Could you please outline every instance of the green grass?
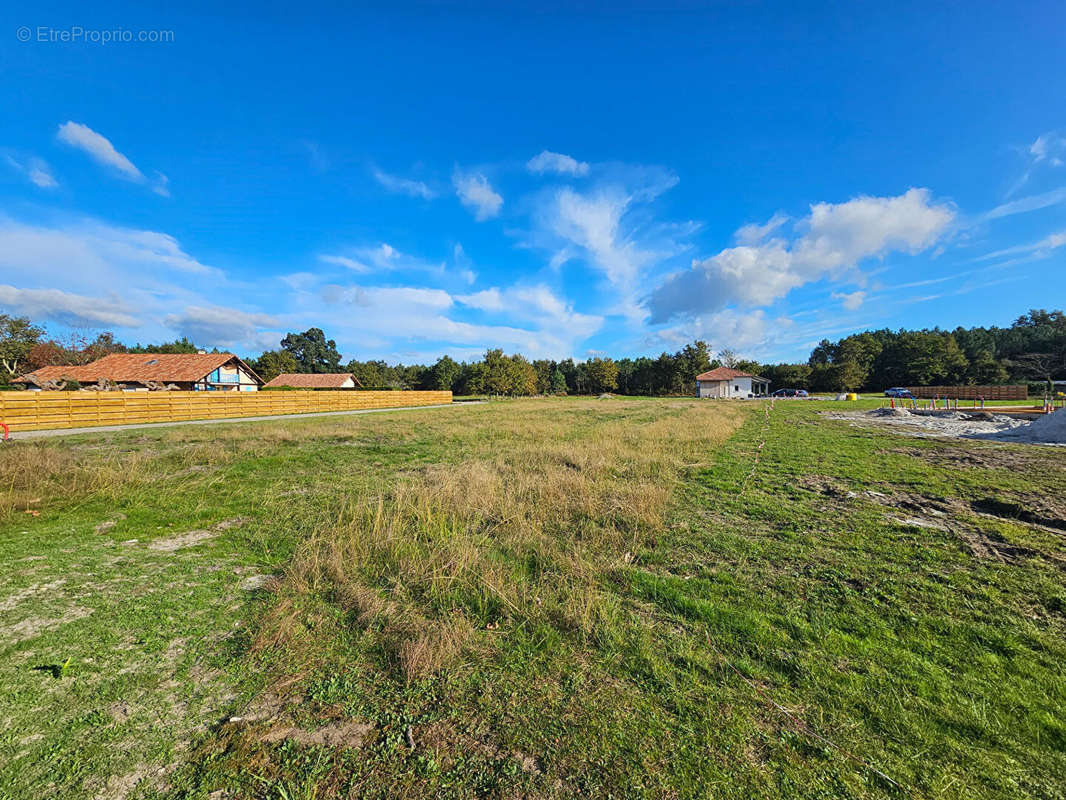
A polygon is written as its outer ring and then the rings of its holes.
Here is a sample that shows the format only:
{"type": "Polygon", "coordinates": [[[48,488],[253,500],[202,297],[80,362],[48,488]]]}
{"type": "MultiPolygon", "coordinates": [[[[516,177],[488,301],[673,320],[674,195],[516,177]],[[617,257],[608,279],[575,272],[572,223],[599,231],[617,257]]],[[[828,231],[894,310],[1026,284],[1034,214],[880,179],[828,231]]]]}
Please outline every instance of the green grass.
{"type": "Polygon", "coordinates": [[[1061,449],[909,438],[820,416],[843,402],[777,402],[768,417],[762,404],[617,399],[513,401],[441,411],[151,431],[13,444],[1,451],[8,496],[0,522],[0,797],[247,797],[280,798],[381,797],[1066,797],[1066,683],[1061,676],[1066,657],[1066,480],[1061,449]],[[291,726],[310,734],[350,723],[368,726],[344,748],[270,735],[291,726]],[[211,533],[185,548],[157,549],[192,529],[211,533]],[[255,574],[281,576],[274,587],[241,588],[255,574]]]}

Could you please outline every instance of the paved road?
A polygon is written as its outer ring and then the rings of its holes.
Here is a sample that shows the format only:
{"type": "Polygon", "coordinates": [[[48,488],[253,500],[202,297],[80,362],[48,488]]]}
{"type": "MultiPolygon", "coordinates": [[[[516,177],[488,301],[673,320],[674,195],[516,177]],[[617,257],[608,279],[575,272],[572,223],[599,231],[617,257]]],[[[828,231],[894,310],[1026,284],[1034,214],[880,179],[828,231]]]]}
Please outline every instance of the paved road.
{"type": "Polygon", "coordinates": [[[374,409],[366,409],[330,412],[315,412],[296,414],[244,417],[232,418],[218,418],[156,423],[147,423],[89,427],[11,432],[10,439],[27,439],[95,433],[105,433],[117,431],[158,428],[189,425],[203,425],[296,419],[401,411],[412,411],[430,408],[455,408],[479,403],[484,401],[465,401],[458,403],[374,409]]]}

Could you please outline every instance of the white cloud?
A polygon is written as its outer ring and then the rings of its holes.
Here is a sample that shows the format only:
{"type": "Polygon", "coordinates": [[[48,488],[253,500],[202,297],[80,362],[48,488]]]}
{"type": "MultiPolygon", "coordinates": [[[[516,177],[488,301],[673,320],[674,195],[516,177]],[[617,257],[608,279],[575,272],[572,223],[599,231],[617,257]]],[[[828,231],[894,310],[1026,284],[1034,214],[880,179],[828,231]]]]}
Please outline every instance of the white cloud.
{"type": "Polygon", "coordinates": [[[573,187],[555,187],[543,190],[531,198],[532,226],[524,235],[523,245],[549,251],[549,267],[557,271],[570,261],[580,261],[603,275],[611,286],[605,313],[624,317],[639,325],[648,314],[641,304],[642,283],[648,270],[688,249],[688,239],[699,227],[694,223],[667,223],[655,218],[653,202],[677,183],[677,176],[663,168],[625,164],[606,164],[599,167],[596,183],[581,192],[573,187]]]}
{"type": "Polygon", "coordinates": [[[66,286],[74,281],[82,279],[102,285],[119,285],[127,275],[157,275],[161,270],[205,276],[218,274],[217,270],[200,262],[183,251],[175,238],[160,232],[118,227],[90,220],[83,220],[61,227],[25,224],[0,216],[0,266],[12,273],[20,273],[30,279],[51,279],[66,286]]]}
{"type": "Polygon", "coordinates": [[[527,287],[493,288],[467,295],[459,295],[454,298],[465,306],[489,313],[506,315],[510,319],[532,321],[538,323],[542,328],[557,331],[565,331],[570,339],[579,341],[595,333],[603,325],[603,317],[576,312],[570,304],[560,298],[545,284],[527,287]]]}
{"type": "Polygon", "coordinates": [[[586,176],[589,172],[589,164],[585,162],[580,162],[570,156],[545,150],[528,161],[526,166],[529,171],[536,174],[553,173],[576,176],[586,176]]]}
{"type": "Polygon", "coordinates": [[[856,310],[861,307],[866,298],[867,292],[860,290],[849,293],[832,293],[832,298],[840,300],[843,308],[850,311],[856,310]]]}
{"type": "Polygon", "coordinates": [[[284,299],[291,326],[318,325],[331,333],[348,357],[397,359],[405,361],[434,359],[445,351],[455,357],[474,357],[495,346],[532,357],[560,358],[573,355],[578,342],[599,326],[599,318],[578,313],[544,287],[506,288],[455,296],[444,290],[420,286],[372,286],[329,284],[312,289],[302,287],[284,299]],[[475,311],[501,320],[497,323],[468,321],[466,316],[475,311]]]}
{"type": "Polygon", "coordinates": [[[752,223],[743,226],[736,231],[735,236],[738,243],[742,245],[757,245],[791,219],[788,215],[778,212],[766,223],[762,225],[752,223]]]}
{"type": "Polygon", "coordinates": [[[1049,132],[1037,137],[1028,149],[1034,164],[1046,161],[1053,166],[1064,166],[1063,157],[1066,153],[1066,138],[1056,132],[1049,132]]]}
{"type": "Polygon", "coordinates": [[[156,178],[151,190],[161,196],[170,198],[170,193],[169,186],[170,180],[164,173],[157,171],[155,172],[156,178]]]}
{"type": "Polygon", "coordinates": [[[471,259],[467,255],[461,243],[456,243],[453,248],[453,263],[458,275],[468,284],[472,284],[476,282],[478,276],[472,267],[471,259]]]}
{"type": "Polygon", "coordinates": [[[108,139],[87,126],[71,121],[60,125],[57,135],[60,141],[83,151],[100,164],[112,168],[125,178],[138,182],[145,182],[145,175],[125,156],[116,150],[108,139]]]}
{"type": "Polygon", "coordinates": [[[53,189],[59,186],[58,182],[55,178],[48,163],[42,159],[33,156],[23,159],[18,158],[10,154],[5,154],[5,159],[11,167],[25,176],[28,180],[41,189],[53,189]]]}
{"type": "Polygon", "coordinates": [[[695,260],[690,269],[670,275],[647,299],[653,322],[664,322],[676,316],[709,314],[730,305],[751,307],[768,305],[803,284],[826,278],[837,278],[866,259],[892,252],[916,253],[928,248],[944,235],[954,217],[954,210],[946,204],[932,204],[927,189],[912,189],[896,197],[859,197],[841,204],[820,203],[812,205],[810,214],[802,223],[803,233],[793,240],[773,239],[757,245],[729,248],[703,261],[695,260]]]}
{"type": "Polygon", "coordinates": [[[1054,250],[1066,245],[1066,230],[1050,235],[1039,241],[1003,249],[979,257],[974,261],[986,261],[1000,258],[1020,256],[1024,255],[1036,258],[1042,258],[1048,256],[1054,250]]]}
{"type": "Polygon", "coordinates": [[[463,204],[474,212],[476,221],[482,221],[497,216],[503,203],[503,197],[494,190],[485,176],[480,173],[464,173],[457,170],[453,175],[453,182],[457,195],[463,204]]]}
{"type": "Polygon", "coordinates": [[[1066,162],[1066,137],[1055,131],[1051,131],[1039,136],[1024,150],[1023,154],[1027,162],[1025,170],[1020,177],[1010,188],[1006,194],[1007,198],[1011,197],[1029,181],[1035,171],[1042,165],[1054,167],[1062,167],[1066,162]]]}
{"type": "Polygon", "coordinates": [[[551,264],[555,268],[582,254],[617,287],[629,290],[647,265],[677,253],[681,248],[674,239],[677,227],[652,222],[645,205],[676,184],[676,176],[665,171],[636,169],[604,182],[584,193],[569,187],[560,188],[542,198],[535,213],[536,232],[533,240],[554,251],[551,264]]]}
{"type": "Polygon", "coordinates": [[[368,272],[372,269],[367,265],[350,257],[330,254],[320,254],[317,259],[324,263],[345,267],[356,272],[368,272]]]}
{"type": "Polygon", "coordinates": [[[378,245],[352,248],[341,254],[319,254],[318,261],[344,267],[352,271],[364,273],[377,271],[382,272],[432,272],[444,274],[446,265],[442,262],[432,262],[400,251],[388,243],[382,243],[378,245]]]}
{"type": "Polygon", "coordinates": [[[1002,204],[981,215],[978,221],[985,221],[1018,214],[1030,212],[1066,202],[1066,187],[1061,187],[1053,190],[1002,204]]]}
{"type": "Polygon", "coordinates": [[[405,194],[414,197],[420,197],[427,200],[432,199],[438,195],[425,182],[400,177],[392,175],[374,166],[372,173],[375,179],[387,190],[394,193],[405,194]]]}
{"type": "Polygon", "coordinates": [[[304,271],[279,276],[279,280],[292,289],[303,291],[309,290],[319,284],[319,276],[313,273],[304,271]]]}
{"type": "Polygon", "coordinates": [[[862,259],[889,251],[916,253],[929,247],[940,237],[954,217],[954,211],[947,205],[930,205],[930,192],[926,189],[911,189],[902,195],[888,198],[864,196],[842,204],[819,203],[812,206],[808,233],[801,238],[794,249],[796,258],[809,272],[817,273],[855,265],[862,259]]]}
{"type": "Polygon", "coordinates": [[[279,324],[278,320],[270,315],[217,306],[187,306],[181,314],[169,314],[163,320],[165,325],[203,347],[208,348],[216,347],[227,348],[240,343],[259,340],[262,328],[275,327],[279,324]]]}
{"type": "Polygon", "coordinates": [[[46,319],[77,327],[87,326],[92,327],[103,326],[128,328],[140,326],[139,320],[131,313],[132,309],[115,294],[105,298],[81,295],[54,289],[22,289],[7,285],[0,285],[0,306],[15,313],[37,319],[46,319]]]}
{"type": "Polygon", "coordinates": [[[791,327],[792,321],[787,318],[768,320],[763,310],[740,312],[732,308],[690,320],[683,324],[659,329],[648,336],[644,343],[650,347],[679,348],[696,340],[707,341],[715,352],[728,348],[744,357],[759,357],[774,340],[774,336],[791,327]]]}

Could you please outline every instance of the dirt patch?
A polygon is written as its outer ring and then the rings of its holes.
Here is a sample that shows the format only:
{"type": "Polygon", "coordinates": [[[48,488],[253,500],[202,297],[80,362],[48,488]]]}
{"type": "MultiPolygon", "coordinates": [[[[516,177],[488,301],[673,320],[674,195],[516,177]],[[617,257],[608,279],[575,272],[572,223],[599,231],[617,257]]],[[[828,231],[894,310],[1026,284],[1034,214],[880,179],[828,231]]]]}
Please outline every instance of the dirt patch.
{"type": "Polygon", "coordinates": [[[933,447],[907,447],[893,448],[883,452],[903,454],[924,460],[934,464],[949,467],[1017,470],[1027,470],[1045,465],[1047,460],[1048,451],[1044,449],[1022,449],[975,445],[971,448],[946,444],[933,447]]]}
{"type": "Polygon", "coordinates": [[[475,753],[485,758],[497,760],[512,759],[523,772],[533,775],[541,775],[541,769],[535,757],[518,750],[508,750],[478,738],[470,733],[445,722],[436,722],[421,726],[412,726],[410,736],[415,748],[428,748],[433,750],[438,760],[449,766],[462,752],[475,753]]]}
{"type": "Polygon", "coordinates": [[[242,579],[238,587],[244,591],[253,591],[266,588],[271,588],[276,582],[275,576],[267,574],[252,574],[242,579]]]}
{"type": "Polygon", "coordinates": [[[364,740],[375,728],[372,724],[353,722],[330,724],[310,732],[295,726],[281,726],[273,728],[261,737],[261,741],[276,742],[285,740],[294,741],[303,745],[315,745],[336,748],[359,748],[364,740]]]}
{"type": "Polygon", "coordinates": [[[17,642],[26,641],[54,628],[86,617],[93,613],[91,609],[75,606],[65,612],[61,618],[44,618],[34,617],[23,620],[2,631],[3,634],[17,642]]]}
{"type": "Polygon", "coordinates": [[[94,527],[94,533],[101,534],[107,532],[118,524],[118,522],[126,519],[126,514],[118,513],[111,519],[103,521],[98,524],[94,527]]]}
{"type": "MultiPolygon", "coordinates": [[[[981,499],[969,502],[954,498],[943,498],[897,492],[887,493],[867,491],[864,496],[896,512],[905,513],[890,515],[890,519],[898,524],[926,529],[950,532],[966,545],[973,555],[982,558],[992,558],[1012,563],[1021,558],[1044,556],[1056,561],[1066,562],[1062,557],[1009,542],[996,532],[981,528],[966,520],[966,515],[1031,524],[1060,533],[1064,531],[1038,523],[1027,522],[1022,516],[1027,513],[1046,522],[1047,518],[1029,511],[1022,505],[1001,500],[981,499]],[[1011,513],[993,513],[989,509],[1002,511],[1006,506],[1011,513]]],[[[1066,529],[1066,521],[1050,520],[1062,524],[1066,529]]]]}
{"type": "Polygon", "coordinates": [[[0,611],[9,611],[13,609],[23,602],[40,594],[54,591],[60,587],[65,583],[65,579],[59,579],[48,583],[36,584],[17,591],[0,601],[0,611]]]}
{"type": "Polygon", "coordinates": [[[142,763],[125,774],[112,776],[101,790],[97,791],[93,796],[97,800],[125,800],[135,794],[140,795],[138,788],[143,784],[158,790],[163,784],[166,776],[173,767],[151,767],[142,763]]]}
{"type": "Polygon", "coordinates": [[[247,520],[243,518],[236,518],[217,523],[209,528],[192,530],[168,538],[154,540],[148,544],[148,549],[161,552],[172,552],[197,545],[214,538],[221,532],[233,527],[241,525],[247,520]]]}
{"type": "Polygon", "coordinates": [[[807,474],[800,476],[796,483],[800,488],[834,499],[848,499],[856,497],[857,493],[848,489],[846,485],[835,479],[817,474],[807,474]]]}
{"type": "Polygon", "coordinates": [[[123,701],[119,701],[110,705],[108,711],[113,720],[116,724],[120,724],[126,721],[130,717],[132,713],[130,705],[123,701]]]}
{"type": "Polygon", "coordinates": [[[1042,496],[1026,496],[1024,503],[996,498],[984,498],[971,503],[971,508],[978,514],[1024,523],[1057,533],[1066,533],[1066,508],[1060,499],[1042,496]]]}

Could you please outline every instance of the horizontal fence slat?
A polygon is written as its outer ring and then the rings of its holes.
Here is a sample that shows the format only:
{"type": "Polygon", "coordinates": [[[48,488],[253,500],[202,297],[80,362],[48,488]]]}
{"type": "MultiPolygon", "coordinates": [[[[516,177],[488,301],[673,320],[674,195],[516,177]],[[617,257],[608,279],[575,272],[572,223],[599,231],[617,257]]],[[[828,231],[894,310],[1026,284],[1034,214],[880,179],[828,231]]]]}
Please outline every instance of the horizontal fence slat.
{"type": "Polygon", "coordinates": [[[1018,385],[930,386],[908,387],[908,391],[918,398],[971,399],[1000,400],[1025,400],[1028,396],[1028,386],[1024,385],[1018,385]]]}
{"type": "Polygon", "coordinates": [[[307,391],[291,390],[260,392],[22,392],[0,392],[0,419],[14,431],[211,419],[387,408],[404,408],[452,403],[451,391],[307,391]]]}

